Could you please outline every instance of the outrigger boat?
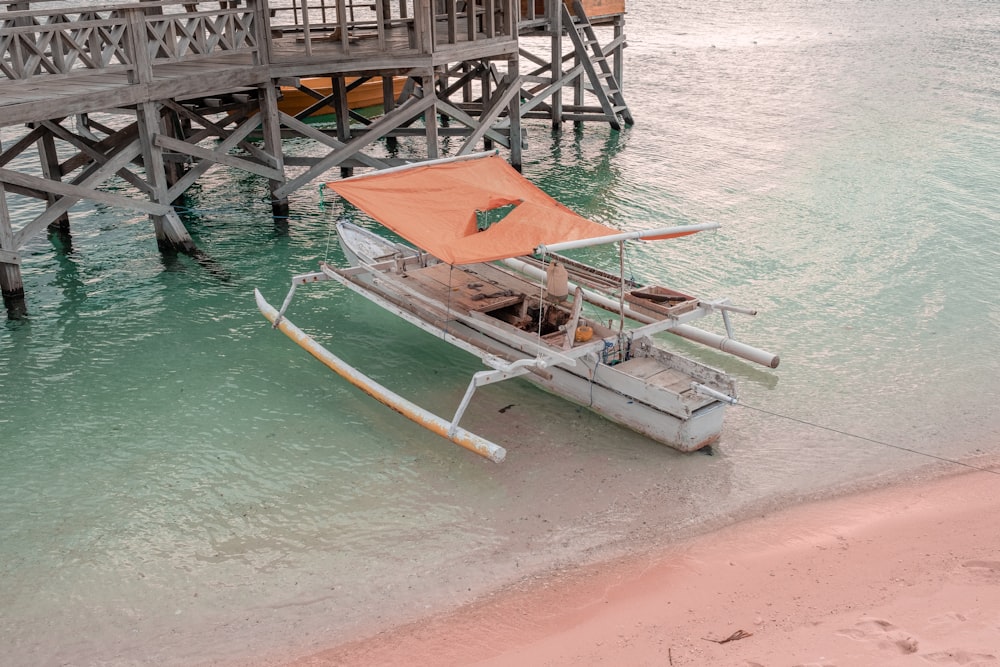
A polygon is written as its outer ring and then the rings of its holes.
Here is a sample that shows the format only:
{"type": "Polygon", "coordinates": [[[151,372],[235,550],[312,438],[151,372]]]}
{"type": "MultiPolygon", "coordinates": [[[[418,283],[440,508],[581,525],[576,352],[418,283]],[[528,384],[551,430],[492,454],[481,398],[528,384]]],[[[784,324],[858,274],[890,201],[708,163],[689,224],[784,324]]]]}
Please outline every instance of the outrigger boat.
{"type": "Polygon", "coordinates": [[[268,320],[332,369],[380,401],[445,438],[498,462],[506,456],[504,448],[457,426],[478,387],[520,376],[551,392],[680,451],[689,452],[711,445],[721,436],[725,408],[737,402],[735,382],[726,373],[665,350],[652,338],[657,332],[670,332],[773,368],[778,364],[778,356],[733,340],[728,313],[756,313],[723,300],[709,301],[661,286],[646,286],[564,256],[563,250],[616,242],[622,253],[625,240],[675,238],[718,227],[717,222],[626,233],[585,219],[563,206],[521,176],[495,152],[406,165],[328,183],[328,187],[412,244],[399,243],[342,220],[337,226],[338,237],[351,266],[345,269],[321,263],[319,271],[292,277],[292,286],[279,311],[254,290],[258,306],[268,320]],[[452,420],[439,417],[367,378],[292,324],[284,315],[298,286],[331,279],[414,325],[478,357],[489,369],[474,374],[452,420]],[[724,337],[692,326],[688,322],[717,313],[721,313],[727,333],[724,337]]]}

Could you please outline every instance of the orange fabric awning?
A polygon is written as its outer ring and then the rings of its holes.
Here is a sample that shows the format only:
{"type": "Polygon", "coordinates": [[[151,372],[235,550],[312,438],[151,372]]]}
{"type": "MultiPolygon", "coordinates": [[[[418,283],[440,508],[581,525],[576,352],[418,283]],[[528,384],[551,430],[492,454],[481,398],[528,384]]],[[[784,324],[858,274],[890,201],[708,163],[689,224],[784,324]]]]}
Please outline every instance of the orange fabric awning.
{"type": "Polygon", "coordinates": [[[619,231],[582,217],[556,201],[523,177],[500,156],[495,154],[479,158],[416,166],[398,171],[379,172],[327,183],[327,187],[336,192],[379,222],[421,249],[450,264],[468,264],[531,254],[539,245],[607,236],[619,231]],[[477,225],[477,213],[513,204],[513,210],[481,232],[477,225]]]}

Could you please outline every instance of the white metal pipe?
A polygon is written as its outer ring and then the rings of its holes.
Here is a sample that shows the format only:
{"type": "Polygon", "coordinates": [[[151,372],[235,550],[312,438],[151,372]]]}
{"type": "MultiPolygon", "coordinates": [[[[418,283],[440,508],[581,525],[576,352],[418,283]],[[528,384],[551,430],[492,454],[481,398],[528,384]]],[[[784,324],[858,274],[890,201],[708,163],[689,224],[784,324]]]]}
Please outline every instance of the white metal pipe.
{"type": "Polygon", "coordinates": [[[757,310],[751,308],[739,306],[729,303],[727,299],[722,299],[724,300],[714,301],[700,300],[700,304],[722,312],[734,312],[751,316],[757,316],[757,310]]]}
{"type": "MultiPolygon", "coordinates": [[[[665,330],[668,332],[770,368],[776,368],[780,360],[779,356],[764,350],[742,343],[731,338],[722,336],[685,324],[678,324],[665,330]]],[[[613,312],[619,312],[619,303],[602,295],[587,289],[582,289],[585,299],[589,302],[613,312]]],[[[543,279],[546,272],[521,260],[507,259],[502,262],[512,268],[533,277],[543,279]]],[[[652,324],[659,321],[655,318],[636,312],[626,306],[624,316],[645,324],[652,324]]],[[[573,281],[569,281],[570,290],[579,287],[573,281]]]]}
{"type": "Polygon", "coordinates": [[[765,366],[773,369],[779,365],[780,359],[778,355],[751,346],[728,337],[722,336],[685,324],[680,324],[667,330],[668,332],[696,342],[765,366]]]}
{"type": "Polygon", "coordinates": [[[434,433],[458,445],[498,463],[505,459],[506,449],[459,427],[453,429],[450,422],[428,411],[387,389],[334,355],[312,338],[286,319],[277,320],[278,313],[255,288],[255,298],[259,309],[272,324],[325,365],[352,384],[380,402],[434,433]]]}
{"type": "Polygon", "coordinates": [[[458,162],[487,157],[500,154],[498,150],[492,150],[468,154],[416,162],[400,165],[358,175],[336,181],[338,183],[363,179],[429,166],[458,162]]]}
{"type": "Polygon", "coordinates": [[[720,223],[702,223],[694,225],[667,227],[641,231],[625,232],[599,237],[539,245],[536,249],[536,253],[541,254],[617,242],[626,240],[641,239],[690,232],[690,233],[720,228],[720,223]]]}
{"type": "Polygon", "coordinates": [[[734,406],[738,401],[733,397],[702,384],[698,383],[692,382],[691,387],[694,391],[727,403],[734,406]]]}

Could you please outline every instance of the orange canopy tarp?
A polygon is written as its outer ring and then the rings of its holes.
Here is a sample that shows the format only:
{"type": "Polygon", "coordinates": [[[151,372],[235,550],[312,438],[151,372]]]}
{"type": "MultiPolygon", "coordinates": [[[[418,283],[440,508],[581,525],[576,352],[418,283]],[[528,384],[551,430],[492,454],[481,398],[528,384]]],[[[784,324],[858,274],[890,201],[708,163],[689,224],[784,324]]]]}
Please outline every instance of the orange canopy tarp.
{"type": "Polygon", "coordinates": [[[607,236],[619,231],[586,219],[562,205],[525,179],[498,154],[485,157],[425,165],[330,182],[326,185],[378,221],[421,249],[450,264],[466,264],[531,254],[539,245],[607,236]],[[477,213],[505,206],[515,205],[509,213],[482,232],[477,225],[477,213]]]}

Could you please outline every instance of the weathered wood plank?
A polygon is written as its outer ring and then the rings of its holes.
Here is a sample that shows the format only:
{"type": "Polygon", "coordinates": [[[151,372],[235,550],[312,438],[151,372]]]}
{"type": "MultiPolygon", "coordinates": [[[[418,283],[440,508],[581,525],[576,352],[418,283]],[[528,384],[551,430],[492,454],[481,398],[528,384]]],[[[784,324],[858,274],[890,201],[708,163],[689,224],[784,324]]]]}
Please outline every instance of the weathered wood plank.
{"type": "Polygon", "coordinates": [[[176,152],[247,171],[270,179],[279,180],[283,178],[282,174],[276,170],[229,154],[211,150],[157,133],[153,143],[163,148],[176,152]]]}
{"type": "Polygon", "coordinates": [[[26,175],[6,169],[0,169],[0,181],[7,182],[59,195],[91,200],[127,209],[162,215],[172,209],[168,206],[155,203],[111,194],[87,188],[26,175]]]}

